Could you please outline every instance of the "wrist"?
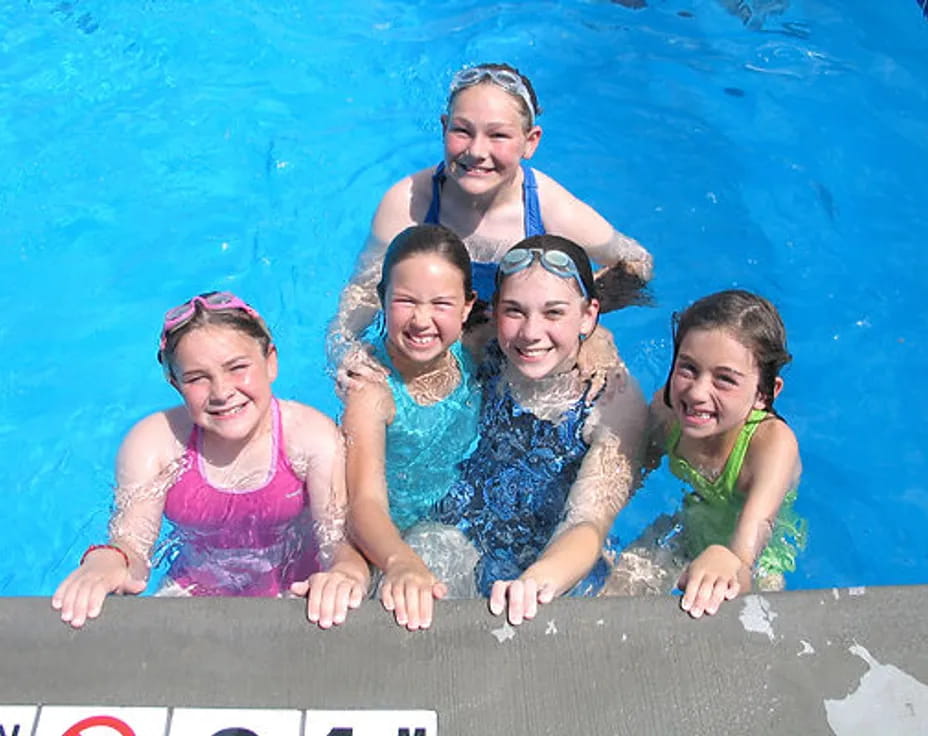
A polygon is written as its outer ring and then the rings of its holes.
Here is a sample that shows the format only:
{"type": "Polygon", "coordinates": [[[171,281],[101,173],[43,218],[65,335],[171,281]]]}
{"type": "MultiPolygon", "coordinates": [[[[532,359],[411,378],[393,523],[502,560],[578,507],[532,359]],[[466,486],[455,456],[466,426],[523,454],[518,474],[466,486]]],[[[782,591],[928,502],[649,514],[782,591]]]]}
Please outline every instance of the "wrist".
{"type": "Polygon", "coordinates": [[[99,553],[103,551],[109,551],[114,554],[118,554],[124,562],[126,570],[130,568],[130,559],[128,554],[118,546],[110,544],[95,544],[88,547],[81,557],[79,565],[83,565],[89,555],[93,553],[99,553]]]}

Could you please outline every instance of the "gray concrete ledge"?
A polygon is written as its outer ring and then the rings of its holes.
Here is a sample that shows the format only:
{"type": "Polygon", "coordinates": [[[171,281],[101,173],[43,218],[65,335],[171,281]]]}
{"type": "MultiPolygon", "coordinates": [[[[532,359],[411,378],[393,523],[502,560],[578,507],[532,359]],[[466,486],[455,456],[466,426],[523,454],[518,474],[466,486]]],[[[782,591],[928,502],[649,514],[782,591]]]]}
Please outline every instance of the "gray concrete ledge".
{"type": "Polygon", "coordinates": [[[430,631],[411,633],[397,628],[377,603],[367,603],[341,627],[324,633],[304,621],[302,600],[110,598],[100,619],[75,632],[59,621],[45,598],[0,598],[0,704],[224,706],[312,709],[422,709],[438,711],[440,734],[782,734],[850,733],[830,726],[825,700],[837,701],[853,721],[855,710],[880,714],[883,733],[928,733],[927,586],[789,592],[745,597],[724,606],[717,616],[692,622],[670,597],[554,601],[507,639],[500,619],[491,616],[482,601],[442,602],[430,631]]]}

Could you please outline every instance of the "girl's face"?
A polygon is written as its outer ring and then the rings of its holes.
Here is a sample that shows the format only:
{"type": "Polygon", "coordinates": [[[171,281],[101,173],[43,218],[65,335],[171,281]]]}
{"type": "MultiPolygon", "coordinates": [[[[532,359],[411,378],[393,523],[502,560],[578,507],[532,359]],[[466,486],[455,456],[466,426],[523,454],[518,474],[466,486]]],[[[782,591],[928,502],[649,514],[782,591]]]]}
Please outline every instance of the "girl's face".
{"type": "MultiPolygon", "coordinates": [[[[683,336],[670,380],[670,397],[672,408],[680,423],[683,433],[694,438],[705,438],[740,429],[753,409],[765,409],[766,401],[758,390],[759,370],[752,351],[726,329],[718,329],[691,329],[683,336]]],[[[776,378],[775,394],[779,392],[783,380],[776,378]]]]}
{"type": "Polygon", "coordinates": [[[515,178],[522,159],[529,159],[533,155],[541,136],[541,129],[535,125],[529,132],[524,131],[519,99],[494,84],[480,83],[457,92],[450,114],[441,116],[444,130],[445,162],[447,173],[464,191],[475,196],[490,192],[515,178]]]}
{"type": "Polygon", "coordinates": [[[228,440],[247,440],[269,420],[271,399],[271,385],[277,375],[277,355],[273,347],[265,357],[259,342],[252,337],[232,327],[217,325],[205,325],[191,330],[178,341],[172,361],[173,384],[181,394],[192,420],[206,431],[228,440]]]}
{"type": "Polygon", "coordinates": [[[523,376],[536,380],[571,369],[575,365],[580,346],[580,334],[589,335],[595,327],[599,306],[597,300],[585,300],[574,280],[561,277],[546,270],[536,263],[528,268],[506,277],[501,283],[496,308],[498,342],[509,361],[523,376]]]}
{"type": "Polygon", "coordinates": [[[418,365],[426,365],[443,356],[452,344],[460,338],[463,324],[467,318],[473,305],[473,297],[464,294],[464,276],[458,268],[439,254],[421,253],[406,258],[393,266],[390,272],[384,302],[388,339],[394,351],[407,360],[418,365]]]}

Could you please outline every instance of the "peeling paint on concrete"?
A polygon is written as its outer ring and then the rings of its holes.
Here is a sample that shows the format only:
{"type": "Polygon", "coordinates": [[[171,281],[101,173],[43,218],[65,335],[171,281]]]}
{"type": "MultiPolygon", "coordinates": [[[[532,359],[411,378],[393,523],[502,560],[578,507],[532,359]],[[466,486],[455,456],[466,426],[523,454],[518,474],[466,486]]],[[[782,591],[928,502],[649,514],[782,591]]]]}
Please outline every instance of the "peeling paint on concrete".
{"type": "Polygon", "coordinates": [[[874,733],[890,733],[896,736],[925,735],[928,718],[928,686],[893,665],[884,665],[875,660],[866,648],[856,643],[848,650],[864,660],[870,668],[861,678],[858,688],[843,699],[824,701],[828,723],[837,736],[869,736],[874,733]]]}
{"type": "Polygon", "coordinates": [[[773,620],[779,615],[771,609],[769,600],[757,595],[749,595],[744,598],[744,606],[739,618],[746,631],[765,634],[772,642],[775,637],[772,626],[773,620]]]}
{"type": "Polygon", "coordinates": [[[494,629],[489,632],[496,638],[499,643],[502,643],[515,637],[515,629],[506,620],[500,628],[494,629]]]}
{"type": "Polygon", "coordinates": [[[805,655],[814,654],[815,650],[810,643],[804,640],[800,640],[801,646],[802,644],[802,649],[797,656],[801,656],[805,655]]]}
{"type": "Polygon", "coordinates": [[[866,586],[857,586],[848,588],[848,594],[851,596],[862,596],[866,594],[866,586]]]}
{"type": "Polygon", "coordinates": [[[545,631],[545,635],[553,635],[558,633],[558,629],[557,629],[555,620],[553,619],[547,622],[547,626],[545,631]]]}

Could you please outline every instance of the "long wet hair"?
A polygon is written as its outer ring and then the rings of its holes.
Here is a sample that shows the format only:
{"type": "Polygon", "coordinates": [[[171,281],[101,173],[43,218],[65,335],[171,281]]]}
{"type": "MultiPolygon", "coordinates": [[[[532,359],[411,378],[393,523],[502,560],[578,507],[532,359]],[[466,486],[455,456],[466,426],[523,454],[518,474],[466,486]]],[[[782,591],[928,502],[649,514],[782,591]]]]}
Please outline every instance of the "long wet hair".
{"type": "Polygon", "coordinates": [[[463,281],[465,300],[470,301],[474,296],[471,260],[465,245],[459,237],[445,226],[426,224],[410,226],[398,234],[391,242],[385,254],[381,271],[381,278],[377,286],[377,293],[383,307],[392,271],[397,264],[413,256],[421,254],[437,254],[460,271],[463,281]]]}
{"type": "Polygon", "coordinates": [[[709,330],[718,329],[725,330],[751,351],[758,367],[759,375],[757,390],[765,401],[765,409],[776,414],[773,409],[775,380],[779,375],[782,368],[793,359],[787,348],[785,326],[776,308],[765,298],[744,290],[725,290],[699,299],[681,313],[674,313],[672,320],[673,344],[673,357],[663,393],[664,404],[671,408],[670,384],[681,344],[687,333],[693,329],[709,330]]]}
{"type": "MultiPolygon", "coordinates": [[[[538,101],[537,95],[529,78],[514,67],[505,63],[481,63],[472,67],[500,71],[507,71],[519,77],[526,88],[534,110],[526,110],[526,101],[520,96],[510,92],[511,96],[518,102],[523,122],[523,129],[527,131],[531,128],[529,124],[532,119],[537,119],[543,111],[538,101]]],[[[446,109],[450,114],[455,99],[460,92],[470,87],[464,87],[451,93],[448,98],[446,109]]],[[[491,80],[485,79],[470,86],[476,86],[480,84],[494,84],[491,80]]]]}

